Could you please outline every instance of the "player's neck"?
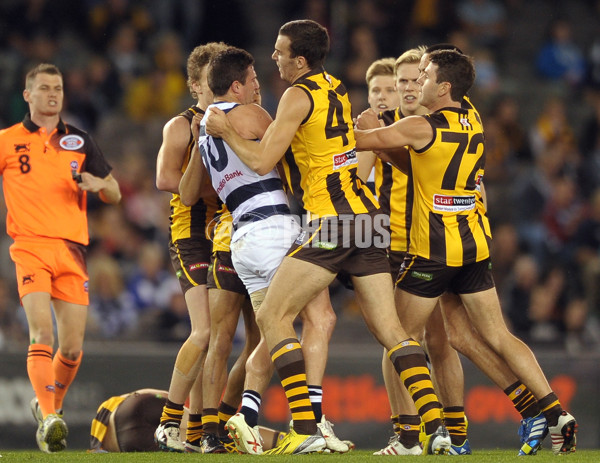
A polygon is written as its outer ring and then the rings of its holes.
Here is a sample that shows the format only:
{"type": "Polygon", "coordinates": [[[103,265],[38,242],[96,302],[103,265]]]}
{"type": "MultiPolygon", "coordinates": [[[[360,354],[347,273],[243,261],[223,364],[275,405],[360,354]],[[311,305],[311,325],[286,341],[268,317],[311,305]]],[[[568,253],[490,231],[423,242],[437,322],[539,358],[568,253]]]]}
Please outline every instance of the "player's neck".
{"type": "Polygon", "coordinates": [[[450,98],[442,98],[438,100],[433,104],[428,107],[429,111],[433,113],[434,112],[440,110],[444,108],[460,108],[461,106],[461,102],[458,102],[454,101],[450,98]]]}
{"type": "Polygon", "coordinates": [[[38,113],[31,113],[31,121],[40,127],[44,127],[47,132],[51,132],[57,127],[60,120],[60,114],[46,115],[38,113]]]}
{"type": "Polygon", "coordinates": [[[304,67],[300,69],[290,77],[289,82],[291,84],[292,84],[302,77],[311,72],[313,70],[306,67],[304,67]]]}

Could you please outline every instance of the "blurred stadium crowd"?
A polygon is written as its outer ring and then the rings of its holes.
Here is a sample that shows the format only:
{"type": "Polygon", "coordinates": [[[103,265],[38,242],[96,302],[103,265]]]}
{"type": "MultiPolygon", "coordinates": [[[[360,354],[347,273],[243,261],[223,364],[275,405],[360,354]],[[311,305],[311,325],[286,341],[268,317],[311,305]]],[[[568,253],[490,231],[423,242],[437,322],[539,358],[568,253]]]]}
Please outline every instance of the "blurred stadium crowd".
{"type": "MultiPolygon", "coordinates": [[[[186,84],[185,65],[188,53],[199,43],[221,40],[254,53],[265,108],[274,116],[278,98],[286,88],[270,58],[278,27],[290,19],[311,18],[328,27],[333,45],[325,68],[346,83],[356,115],[368,107],[365,71],[374,59],[397,55],[414,46],[450,41],[475,58],[477,79],[470,96],[484,118],[487,154],[485,181],[493,230],[493,270],[506,317],[515,332],[534,346],[578,352],[600,351],[600,34],[600,0],[576,0],[560,3],[537,0],[206,0],[3,0],[0,6],[0,127],[4,128],[21,120],[28,109],[22,97],[25,71],[41,61],[59,65],[65,76],[65,119],[92,133],[111,163],[124,195],[120,207],[108,207],[90,200],[90,232],[92,239],[88,256],[91,302],[88,339],[183,341],[189,329],[186,305],[168,259],[169,195],[155,188],[155,163],[165,121],[192,104],[186,84]]],[[[7,253],[11,239],[2,233],[0,240],[0,350],[20,349],[27,342],[26,325],[14,285],[14,268],[7,253]]],[[[333,304],[339,318],[359,321],[351,293],[333,287],[333,304]]],[[[5,209],[1,201],[0,228],[5,228],[5,209]]]]}

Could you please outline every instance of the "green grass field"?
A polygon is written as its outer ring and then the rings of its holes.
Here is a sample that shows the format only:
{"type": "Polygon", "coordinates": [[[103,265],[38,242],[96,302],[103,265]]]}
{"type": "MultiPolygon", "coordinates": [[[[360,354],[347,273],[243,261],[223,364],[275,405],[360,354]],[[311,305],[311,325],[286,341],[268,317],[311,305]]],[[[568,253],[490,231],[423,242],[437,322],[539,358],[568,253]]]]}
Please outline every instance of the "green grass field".
{"type": "MultiPolygon", "coordinates": [[[[33,461],[37,463],[54,462],[69,463],[92,462],[112,463],[116,462],[139,463],[155,463],[207,460],[223,463],[247,461],[258,458],[267,458],[271,463],[297,462],[313,463],[352,462],[356,463],[364,461],[374,462],[379,461],[390,461],[394,457],[386,456],[373,456],[370,451],[356,451],[346,454],[283,456],[270,456],[260,457],[248,455],[210,455],[182,454],[157,452],[153,453],[89,454],[82,451],[67,451],[50,455],[37,451],[0,451],[0,463],[33,461]]],[[[551,462],[557,462],[556,458],[567,458],[573,463],[600,463],[600,450],[580,450],[567,456],[559,457],[553,455],[551,451],[546,449],[539,452],[535,457],[516,457],[517,450],[480,450],[474,451],[473,455],[462,457],[470,462],[483,463],[522,462],[524,458],[531,458],[534,463],[551,462]]],[[[402,461],[437,457],[413,456],[401,456],[402,461]]]]}

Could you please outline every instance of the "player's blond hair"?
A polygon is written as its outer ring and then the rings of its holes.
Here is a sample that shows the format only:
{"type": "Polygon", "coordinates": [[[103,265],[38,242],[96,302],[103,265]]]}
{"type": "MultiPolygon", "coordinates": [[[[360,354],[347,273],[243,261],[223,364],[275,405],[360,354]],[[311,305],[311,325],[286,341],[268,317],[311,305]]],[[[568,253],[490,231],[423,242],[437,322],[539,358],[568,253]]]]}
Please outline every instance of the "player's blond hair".
{"type": "Polygon", "coordinates": [[[366,82],[369,87],[372,78],[379,76],[394,76],[394,58],[389,57],[376,60],[371,64],[367,70],[366,75],[366,82]]]}
{"type": "Polygon", "coordinates": [[[403,64],[412,64],[419,63],[423,55],[426,52],[427,48],[425,45],[420,45],[420,46],[406,51],[402,54],[395,60],[394,68],[394,75],[396,75],[398,67],[403,64]]]}
{"type": "Polygon", "coordinates": [[[187,59],[187,72],[188,76],[187,83],[188,87],[193,98],[197,100],[198,96],[192,89],[192,84],[199,82],[203,71],[207,66],[212,58],[216,54],[229,48],[229,45],[222,42],[211,42],[195,47],[187,59]]]}
{"type": "Polygon", "coordinates": [[[27,90],[31,90],[33,86],[34,81],[38,74],[42,74],[57,75],[63,78],[62,73],[56,65],[48,63],[41,63],[32,69],[26,74],[25,81],[25,87],[27,90]]]}

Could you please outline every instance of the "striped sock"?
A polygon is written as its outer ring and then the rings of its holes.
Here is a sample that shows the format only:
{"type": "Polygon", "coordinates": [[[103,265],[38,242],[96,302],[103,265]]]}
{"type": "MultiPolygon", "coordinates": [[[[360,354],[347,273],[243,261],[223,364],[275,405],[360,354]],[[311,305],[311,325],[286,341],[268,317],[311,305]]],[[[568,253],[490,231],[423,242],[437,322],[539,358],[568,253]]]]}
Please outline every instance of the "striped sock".
{"type": "Polygon", "coordinates": [[[306,381],[306,370],[301,346],[298,340],[294,338],[288,338],[277,344],[271,352],[271,357],[280,378],[290,407],[295,432],[304,435],[312,435],[317,432],[317,428],[314,414],[309,396],[308,387],[306,381]]]}
{"type": "Polygon", "coordinates": [[[401,415],[394,415],[390,417],[391,423],[392,423],[393,431],[395,434],[400,435],[401,429],[401,424],[399,420],[400,416],[401,415]]]}
{"type": "Polygon", "coordinates": [[[246,423],[251,427],[255,427],[258,423],[258,416],[261,403],[261,397],[259,393],[255,391],[249,390],[245,390],[242,395],[242,403],[240,411],[244,416],[246,423]]]}
{"type": "Polygon", "coordinates": [[[545,397],[538,401],[540,408],[547,420],[548,426],[556,426],[563,409],[555,393],[551,392],[545,397]]]}
{"type": "Polygon", "coordinates": [[[55,397],[54,402],[55,410],[61,410],[63,407],[63,401],[66,394],[78,371],[81,361],[83,352],[81,351],[77,359],[73,361],[68,359],[63,356],[59,349],[54,356],[53,361],[53,365],[55,380],[55,397]]]}
{"type": "Polygon", "coordinates": [[[186,436],[186,440],[196,446],[199,446],[203,433],[203,421],[204,419],[203,414],[189,414],[187,422],[186,436]]]}
{"type": "Polygon", "coordinates": [[[323,390],[321,386],[317,385],[309,385],[308,387],[310,400],[313,410],[315,417],[316,422],[320,424],[323,415],[322,408],[322,404],[323,390]]]}
{"type": "Polygon", "coordinates": [[[465,407],[455,406],[453,407],[444,407],[443,411],[444,415],[444,422],[451,438],[452,444],[459,446],[463,444],[467,437],[467,424],[464,409],[465,407]]]}
{"type": "Polygon", "coordinates": [[[426,434],[433,434],[442,423],[442,412],[441,405],[434,390],[424,352],[419,343],[411,339],[407,339],[389,350],[388,355],[400,377],[412,398],[425,427],[426,434]]]}
{"type": "Polygon", "coordinates": [[[27,360],[27,369],[28,375],[39,404],[40,409],[44,418],[49,414],[55,413],[55,385],[54,372],[52,364],[52,347],[42,344],[31,344],[28,349],[27,360]]]}
{"type": "Polygon", "coordinates": [[[421,419],[418,415],[398,415],[398,426],[399,430],[397,433],[399,436],[399,441],[405,448],[409,449],[419,444],[419,438],[421,419]]]}
{"type": "Polygon", "coordinates": [[[174,426],[180,426],[182,420],[183,414],[183,404],[179,404],[173,403],[168,398],[163,409],[162,415],[160,419],[160,424],[168,424],[174,426]]]}
{"type": "Polygon", "coordinates": [[[218,435],[220,437],[224,437],[228,436],[228,432],[225,428],[225,425],[230,418],[236,414],[237,408],[234,407],[223,402],[221,402],[219,406],[218,413],[219,422],[218,435]]]}
{"type": "Polygon", "coordinates": [[[530,390],[523,384],[519,380],[504,390],[504,393],[509,397],[518,413],[525,419],[526,418],[533,417],[539,414],[541,410],[537,401],[530,390]]]}
{"type": "Polygon", "coordinates": [[[218,411],[216,408],[205,408],[202,412],[202,423],[203,431],[208,434],[212,434],[217,435],[218,431],[219,424],[218,411]]]}

